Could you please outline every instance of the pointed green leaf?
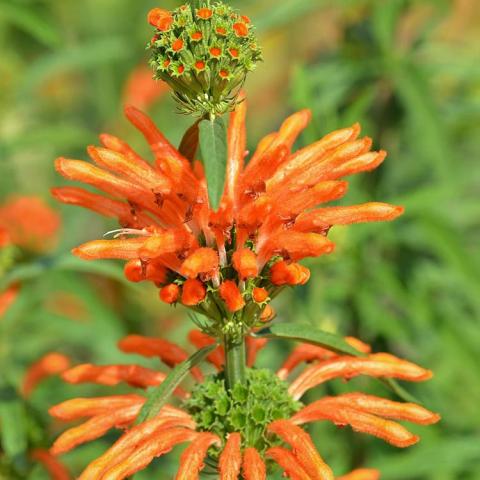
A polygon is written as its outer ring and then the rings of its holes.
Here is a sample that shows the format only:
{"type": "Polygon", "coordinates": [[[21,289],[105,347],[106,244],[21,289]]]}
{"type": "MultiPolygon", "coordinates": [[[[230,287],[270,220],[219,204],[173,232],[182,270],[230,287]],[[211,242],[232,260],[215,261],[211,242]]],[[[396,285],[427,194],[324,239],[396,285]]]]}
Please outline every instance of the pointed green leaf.
{"type": "Polygon", "coordinates": [[[186,360],[175,367],[161,384],[157,387],[151,388],[148,393],[148,397],[136,420],[136,424],[138,424],[155,417],[167,401],[170,396],[188,374],[192,367],[199,363],[218,346],[214,344],[205,347],[197,351],[186,360]]]}
{"type": "Polygon", "coordinates": [[[226,125],[222,118],[217,117],[213,120],[202,120],[199,124],[199,136],[200,150],[207,180],[209,198],[211,207],[216,210],[218,208],[223,191],[226,173],[227,157],[227,130],[226,125]]]}
{"type": "Polygon", "coordinates": [[[26,461],[26,454],[28,446],[28,439],[26,417],[27,413],[22,400],[17,394],[13,387],[2,383],[0,386],[0,443],[3,450],[7,456],[18,466],[24,465],[26,461]]]}
{"type": "Polygon", "coordinates": [[[348,344],[341,336],[317,329],[308,324],[302,323],[279,323],[271,326],[256,333],[255,337],[287,339],[295,340],[320,346],[337,353],[355,356],[362,356],[363,354],[348,344]]]}

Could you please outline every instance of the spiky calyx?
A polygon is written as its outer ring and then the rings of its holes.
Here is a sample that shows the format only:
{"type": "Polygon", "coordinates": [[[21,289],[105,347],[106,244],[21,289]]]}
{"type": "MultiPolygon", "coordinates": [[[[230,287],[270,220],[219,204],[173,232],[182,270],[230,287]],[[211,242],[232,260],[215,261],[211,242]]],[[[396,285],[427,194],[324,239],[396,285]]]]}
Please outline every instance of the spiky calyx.
{"type": "MultiPolygon", "coordinates": [[[[288,393],[288,384],[278,378],[275,374],[268,370],[247,369],[245,384],[238,383],[229,391],[226,387],[222,373],[209,378],[203,383],[196,386],[189,397],[183,405],[196,421],[198,430],[212,432],[225,440],[230,432],[242,432],[242,448],[254,447],[262,454],[269,448],[279,444],[277,438],[267,435],[267,426],[274,420],[289,418],[300,409],[301,403],[293,400],[288,393]]],[[[211,450],[210,455],[213,460],[218,459],[220,451],[211,450]]]]}
{"type": "Polygon", "coordinates": [[[239,91],[245,80],[247,73],[255,69],[256,63],[263,58],[252,26],[248,17],[240,15],[230,7],[221,2],[211,4],[210,0],[198,2],[199,7],[183,5],[171,12],[160,9],[151,10],[148,21],[156,28],[155,34],[147,47],[151,52],[150,64],[154,72],[154,78],[164,80],[172,87],[175,99],[179,102],[181,112],[201,116],[211,116],[220,115],[235,108],[239,91]]]}

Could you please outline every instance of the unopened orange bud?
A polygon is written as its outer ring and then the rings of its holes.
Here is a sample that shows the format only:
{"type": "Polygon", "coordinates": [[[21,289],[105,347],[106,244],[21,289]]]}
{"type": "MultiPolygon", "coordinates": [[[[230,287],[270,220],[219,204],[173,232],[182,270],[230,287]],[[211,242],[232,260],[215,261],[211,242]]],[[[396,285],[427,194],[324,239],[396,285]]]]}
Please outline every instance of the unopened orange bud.
{"type": "Polygon", "coordinates": [[[142,263],[139,259],[134,259],[127,262],[124,267],[124,274],[127,279],[128,280],[136,283],[145,280],[145,269],[142,263]]]}
{"type": "Polygon", "coordinates": [[[166,283],[167,275],[167,270],[164,266],[152,264],[153,263],[148,263],[146,269],[146,279],[151,281],[159,285],[166,283]]]}
{"type": "Polygon", "coordinates": [[[213,13],[214,12],[210,9],[205,7],[206,8],[201,8],[197,10],[197,17],[202,19],[205,20],[206,20],[212,17],[213,13]]]}
{"type": "Polygon", "coordinates": [[[235,33],[238,37],[246,37],[248,34],[248,27],[245,23],[239,22],[240,23],[235,23],[233,26],[235,33]]]}
{"type": "Polygon", "coordinates": [[[204,284],[200,280],[192,278],[188,278],[183,285],[182,294],[182,303],[187,306],[194,306],[203,301],[206,295],[206,289],[204,284]]]}
{"type": "Polygon", "coordinates": [[[220,55],[222,54],[222,50],[220,48],[216,47],[212,47],[211,49],[210,47],[210,52],[211,56],[216,58],[221,56],[220,55]]]}
{"type": "Polygon", "coordinates": [[[198,41],[202,39],[203,38],[203,34],[201,32],[197,31],[198,32],[195,32],[191,35],[191,39],[195,41],[198,41]]]}
{"type": "Polygon", "coordinates": [[[170,12],[164,9],[158,8],[153,8],[148,14],[148,22],[153,26],[157,28],[162,31],[166,31],[169,30],[174,20],[170,12]]]}
{"type": "Polygon", "coordinates": [[[262,303],[267,300],[268,296],[268,291],[264,288],[259,287],[255,287],[252,292],[252,296],[255,302],[260,303],[262,303]]]}
{"type": "Polygon", "coordinates": [[[235,312],[241,309],[245,306],[245,302],[235,282],[231,280],[226,280],[220,285],[219,292],[221,297],[225,302],[229,311],[235,312]]]}
{"type": "Polygon", "coordinates": [[[160,299],[164,302],[168,304],[170,304],[175,303],[178,299],[180,291],[179,285],[172,283],[161,288],[160,293],[160,299]]]}
{"type": "Polygon", "coordinates": [[[242,280],[248,278],[254,277],[258,275],[258,269],[257,260],[256,256],[254,252],[247,248],[243,248],[235,252],[232,257],[233,265],[239,276],[242,280]]]}
{"type": "Polygon", "coordinates": [[[269,305],[266,305],[260,317],[261,321],[263,322],[267,322],[271,320],[274,317],[275,313],[274,309],[269,305]]]}
{"type": "Polygon", "coordinates": [[[172,44],[172,50],[176,52],[182,50],[184,44],[183,40],[179,39],[176,39],[172,44]]]}
{"type": "Polygon", "coordinates": [[[275,285],[279,286],[284,285],[303,285],[310,279],[310,273],[309,269],[299,264],[295,263],[288,264],[286,261],[280,261],[273,265],[270,272],[271,278],[271,282],[275,285]]]}
{"type": "Polygon", "coordinates": [[[219,266],[219,260],[217,252],[211,248],[203,247],[205,248],[199,248],[189,255],[183,263],[181,267],[181,273],[188,278],[194,278],[201,274],[207,275],[209,276],[215,273],[219,266]]]}

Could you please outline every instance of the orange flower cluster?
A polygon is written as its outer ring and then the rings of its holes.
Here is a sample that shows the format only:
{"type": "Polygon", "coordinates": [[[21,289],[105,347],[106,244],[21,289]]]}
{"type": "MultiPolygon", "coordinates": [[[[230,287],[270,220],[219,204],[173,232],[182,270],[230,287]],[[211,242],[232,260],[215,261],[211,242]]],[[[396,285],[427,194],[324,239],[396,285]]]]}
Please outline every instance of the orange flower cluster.
{"type": "MultiPolygon", "coordinates": [[[[266,460],[253,445],[246,445],[241,431],[230,433],[226,439],[207,431],[198,431],[195,422],[187,411],[166,404],[155,417],[138,425],[132,425],[145,402],[145,397],[136,393],[106,397],[72,399],[51,408],[50,413],[56,418],[67,421],[89,418],[86,422],[69,429],[58,438],[51,451],[54,456],[66,452],[81,444],[103,436],[112,428],[126,429],[125,433],[101,456],[90,464],[80,476],[79,480],[119,480],[124,479],[145,468],[157,457],[164,455],[179,443],[190,442],[181,457],[177,480],[197,480],[210,447],[221,449],[218,465],[219,479],[224,480],[236,480],[242,475],[245,480],[265,480],[267,473],[266,460]]],[[[310,436],[300,426],[306,423],[327,420],[339,426],[350,425],[355,431],[367,433],[382,439],[398,447],[406,447],[418,442],[418,437],[394,420],[402,420],[424,425],[439,421],[439,416],[416,404],[397,402],[361,393],[349,393],[331,397],[325,397],[304,407],[290,418],[278,419],[266,426],[266,435],[278,437],[284,445],[268,449],[265,455],[279,465],[289,478],[305,480],[334,480],[334,474],[317,451],[310,436]]],[[[346,338],[349,343],[367,353],[365,357],[342,356],[320,347],[300,345],[285,362],[277,375],[284,380],[296,366],[305,361],[314,362],[291,383],[289,391],[293,398],[298,399],[308,390],[333,378],[349,378],[360,375],[418,381],[430,378],[431,372],[404,360],[383,353],[371,354],[369,346],[353,338],[346,338]]],[[[87,381],[112,384],[125,381],[131,384],[146,386],[144,372],[136,365],[127,366],[89,367],[79,376],[79,366],[64,373],[65,380],[70,382],[87,381]],[[126,370],[132,373],[124,376],[126,370]]],[[[131,335],[119,343],[123,351],[149,356],[157,356],[171,366],[184,359],[185,353],[180,347],[160,340],[131,335]]],[[[360,469],[338,478],[345,480],[375,480],[380,477],[376,470],[360,469]]],[[[215,341],[196,330],[189,335],[198,347],[215,341]]],[[[223,368],[223,353],[220,347],[207,358],[218,369],[223,368]]],[[[201,371],[191,372],[197,379],[202,377],[201,371]]],[[[251,357],[254,361],[257,344],[251,357]]],[[[250,343],[259,341],[252,338],[250,343]]]]}
{"type": "Polygon", "coordinates": [[[101,195],[76,187],[53,188],[53,195],[60,201],[85,207],[105,216],[118,218],[122,227],[113,239],[94,240],[75,249],[74,253],[84,259],[114,258],[126,260],[125,275],[132,281],[150,280],[161,288],[160,298],[167,303],[179,302],[202,310],[208,317],[227,316],[254,302],[259,306],[256,313],[260,316],[274,291],[284,285],[299,285],[309,281],[309,270],[296,262],[306,257],[314,257],[333,252],[334,244],[326,237],[331,226],[395,219],[404,208],[382,203],[369,203],[347,207],[317,206],[341,198],[348,188],[342,177],[376,168],[385,158],[385,152],[370,152],[372,141],[368,138],[359,138],[360,128],[358,124],[330,133],[317,142],[297,151],[292,151],[293,144],[310,119],[310,112],[306,110],[294,114],[283,123],[279,130],[264,137],[246,166],[246,104],[244,100],[231,115],[228,133],[228,159],[225,187],[219,211],[210,209],[206,181],[201,163],[186,158],[166,140],[149,117],[133,107],[126,107],[126,116],[147,140],[156,159],[153,165],[142,158],[125,142],[108,134],[99,136],[104,147],[89,147],[88,152],[94,163],[58,158],[55,167],[66,178],[94,186],[108,196],[101,195]],[[207,297],[214,299],[208,306],[207,297]]]}
{"type": "Polygon", "coordinates": [[[56,235],[60,226],[60,218],[58,214],[47,205],[40,198],[34,197],[15,197],[10,199],[0,207],[0,248],[10,243],[26,250],[36,253],[42,253],[54,246],[56,239],[56,235]]]}

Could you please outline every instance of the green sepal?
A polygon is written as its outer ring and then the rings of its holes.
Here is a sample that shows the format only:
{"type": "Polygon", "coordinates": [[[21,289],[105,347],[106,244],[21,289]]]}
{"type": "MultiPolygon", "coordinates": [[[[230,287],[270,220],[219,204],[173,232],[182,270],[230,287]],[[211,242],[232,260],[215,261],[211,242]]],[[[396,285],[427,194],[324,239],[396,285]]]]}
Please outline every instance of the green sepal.
{"type": "Polygon", "coordinates": [[[139,424],[155,417],[166,403],[173,392],[190,372],[191,368],[199,363],[218,346],[214,344],[205,347],[192,354],[189,358],[175,367],[160,385],[149,390],[147,400],[141,410],[134,423],[139,424]]]}

